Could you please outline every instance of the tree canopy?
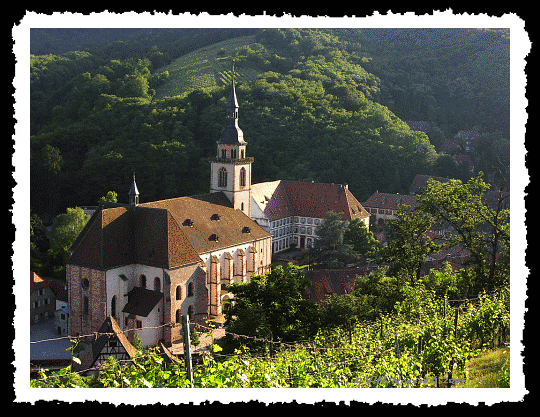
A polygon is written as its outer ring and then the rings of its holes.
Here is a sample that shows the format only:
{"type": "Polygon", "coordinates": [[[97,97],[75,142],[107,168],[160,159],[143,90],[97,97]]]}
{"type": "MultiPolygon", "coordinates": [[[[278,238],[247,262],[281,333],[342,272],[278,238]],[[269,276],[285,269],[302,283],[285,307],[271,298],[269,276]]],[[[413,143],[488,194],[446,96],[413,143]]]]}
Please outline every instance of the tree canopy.
{"type": "Polygon", "coordinates": [[[286,268],[278,266],[268,273],[263,275],[253,275],[249,283],[234,283],[227,287],[228,291],[234,294],[234,298],[226,301],[224,312],[226,320],[225,324],[230,335],[227,335],[224,344],[229,352],[241,344],[257,348],[264,347],[267,343],[255,340],[255,338],[270,340],[274,342],[291,342],[308,339],[316,334],[319,326],[318,306],[313,302],[304,298],[302,292],[309,284],[309,280],[305,279],[304,272],[290,263],[286,268]],[[254,339],[235,341],[233,333],[250,336],[254,339]]]}
{"type": "MultiPolygon", "coordinates": [[[[486,168],[504,174],[507,158],[489,150],[489,143],[506,143],[507,134],[504,125],[483,124],[462,117],[465,111],[495,122],[506,107],[504,83],[476,83],[484,77],[489,59],[503,59],[507,39],[502,32],[441,31],[439,38],[429,37],[429,31],[342,30],[332,29],[197,30],[193,29],[152,31],[134,30],[118,31],[112,30],[64,31],[44,30],[43,38],[59,40],[46,56],[38,37],[32,36],[33,52],[31,59],[31,156],[40,163],[32,166],[31,204],[36,213],[53,217],[68,207],[91,204],[108,191],[117,192],[119,202],[126,201],[132,172],[137,171],[142,201],[208,192],[209,178],[208,160],[215,154],[215,143],[224,124],[225,102],[230,87],[228,83],[209,89],[196,89],[177,96],[154,97],[162,83],[178,82],[177,76],[160,68],[188,52],[196,59],[204,59],[204,47],[222,40],[250,34],[253,43],[242,45],[204,64],[210,68],[221,60],[234,59],[239,72],[243,68],[259,73],[256,78],[236,85],[240,104],[240,125],[245,132],[249,154],[255,158],[253,182],[269,181],[277,178],[349,184],[351,191],[362,201],[377,189],[405,193],[417,173],[433,173],[465,180],[462,169],[441,154],[438,147],[459,130],[481,127],[486,133],[478,152],[485,156],[486,168]],[[470,52],[475,47],[475,60],[469,75],[462,72],[458,57],[470,52]],[[44,151],[62,161],[60,173],[38,161],[44,151]],[[403,120],[427,120],[432,129],[425,132],[412,130],[403,120]],[[433,55],[438,48],[445,47],[454,40],[453,59],[433,55]],[[469,112],[462,102],[481,105],[482,112],[469,112]],[[417,40],[432,39],[421,48],[413,47],[417,40]],[[476,42],[479,36],[486,41],[480,47],[476,42]],[[411,102],[410,111],[402,104],[411,102]]],[[[493,71],[494,80],[506,77],[504,65],[493,71]]]]}

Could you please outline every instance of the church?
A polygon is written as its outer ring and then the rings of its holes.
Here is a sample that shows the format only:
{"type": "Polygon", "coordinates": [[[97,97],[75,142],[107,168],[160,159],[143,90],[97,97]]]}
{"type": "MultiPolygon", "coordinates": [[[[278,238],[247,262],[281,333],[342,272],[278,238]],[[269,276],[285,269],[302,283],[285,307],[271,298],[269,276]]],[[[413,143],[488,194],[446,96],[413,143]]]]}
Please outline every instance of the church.
{"type": "MultiPolygon", "coordinates": [[[[160,340],[169,345],[180,340],[181,316],[188,314],[191,322],[202,323],[208,318],[215,318],[222,314],[223,301],[232,296],[225,291],[226,285],[236,282],[248,282],[252,273],[263,274],[270,271],[272,251],[272,235],[250,218],[251,202],[250,194],[252,158],[246,157],[246,143],[238,123],[238,106],[234,84],[227,104],[226,125],[217,144],[218,155],[212,162],[212,182],[208,194],[143,203],[139,202],[139,193],[134,176],[129,195],[129,204],[101,203],[71,247],[71,255],[66,264],[66,275],[70,307],[69,326],[70,335],[87,335],[98,331],[109,317],[113,317],[122,330],[141,328],[139,333],[143,346],[155,346],[160,340]]],[[[128,339],[133,338],[133,332],[127,331],[128,339]]]]}
{"type": "Polygon", "coordinates": [[[270,271],[272,254],[294,246],[308,248],[316,237],[315,230],[329,210],[343,213],[345,220],[361,217],[369,226],[369,216],[345,185],[286,181],[277,181],[252,185],[251,178],[253,158],[246,155],[246,142],[238,123],[238,104],[234,81],[226,107],[225,126],[217,143],[217,155],[211,162],[210,192],[206,194],[141,203],[134,175],[129,195],[129,204],[103,202],[96,210],[70,249],[71,255],[66,264],[66,276],[70,309],[68,331],[71,336],[91,334],[98,331],[111,316],[130,341],[136,330],[144,347],[156,346],[160,342],[169,345],[181,341],[181,317],[188,314],[191,322],[204,324],[205,320],[219,317],[222,313],[223,302],[232,296],[226,289],[227,284],[249,282],[252,274],[263,274],[270,271]]]}

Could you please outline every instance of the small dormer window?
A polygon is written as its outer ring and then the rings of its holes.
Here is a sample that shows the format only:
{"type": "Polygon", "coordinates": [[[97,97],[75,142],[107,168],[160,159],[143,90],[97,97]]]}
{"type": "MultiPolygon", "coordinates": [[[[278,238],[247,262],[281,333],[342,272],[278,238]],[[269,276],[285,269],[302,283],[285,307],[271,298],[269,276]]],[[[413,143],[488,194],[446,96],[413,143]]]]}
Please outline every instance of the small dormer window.
{"type": "Polygon", "coordinates": [[[184,226],[192,227],[194,223],[192,219],[188,218],[189,219],[186,219],[183,223],[184,226]]]}
{"type": "Polygon", "coordinates": [[[251,231],[250,227],[246,227],[248,226],[245,227],[242,229],[242,233],[250,233],[251,231]]]}
{"type": "Polygon", "coordinates": [[[219,221],[220,219],[220,215],[216,213],[211,216],[211,220],[214,220],[219,221]]]}
{"type": "Polygon", "coordinates": [[[219,238],[217,234],[211,234],[209,238],[210,241],[218,242],[219,240],[219,238]]]}

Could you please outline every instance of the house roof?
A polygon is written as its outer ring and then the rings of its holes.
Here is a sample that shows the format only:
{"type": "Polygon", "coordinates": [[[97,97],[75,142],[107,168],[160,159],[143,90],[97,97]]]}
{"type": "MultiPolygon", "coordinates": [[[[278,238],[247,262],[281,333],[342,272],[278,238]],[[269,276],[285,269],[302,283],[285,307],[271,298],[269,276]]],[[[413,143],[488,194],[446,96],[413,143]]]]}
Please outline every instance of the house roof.
{"type": "Polygon", "coordinates": [[[31,271],[30,272],[30,292],[44,288],[48,286],[47,282],[36,274],[35,272],[31,271]]]}
{"type": "Polygon", "coordinates": [[[30,292],[32,292],[44,288],[50,288],[55,295],[56,299],[60,300],[67,301],[67,290],[64,283],[54,280],[48,279],[44,279],[40,277],[34,272],[30,270],[30,292]]]}
{"type": "Polygon", "coordinates": [[[136,356],[137,352],[131,343],[130,343],[118,324],[112,316],[108,316],[104,321],[98,331],[97,336],[89,346],[80,353],[79,358],[81,363],[72,362],[73,371],[78,372],[92,368],[109,339],[113,338],[117,340],[123,348],[128,356],[132,358],[136,356]]]}
{"type": "Polygon", "coordinates": [[[128,302],[123,308],[122,312],[139,316],[147,317],[149,314],[163,297],[163,293],[159,291],[155,291],[140,287],[134,287],[128,294],[128,302]]]}
{"type": "Polygon", "coordinates": [[[373,208],[377,208],[393,210],[397,210],[401,206],[409,206],[412,208],[416,207],[417,203],[416,196],[414,195],[399,194],[381,193],[377,191],[366,201],[362,203],[364,207],[373,208]]]}
{"type": "Polygon", "coordinates": [[[355,218],[362,218],[369,217],[369,214],[352,194],[346,185],[322,183],[282,180],[257,184],[252,185],[252,194],[254,199],[270,221],[285,217],[296,216],[319,218],[324,218],[328,211],[343,213],[343,219],[349,221],[355,218]]]}
{"type": "Polygon", "coordinates": [[[240,210],[235,210],[226,195],[220,192],[190,197],[183,197],[143,204],[141,206],[149,208],[154,208],[166,209],[179,228],[175,231],[179,237],[183,236],[182,243],[185,245],[189,244],[196,255],[257,240],[272,236],[240,210]],[[211,239],[213,234],[217,240],[211,239]],[[189,219],[193,222],[185,222],[189,219]]]}
{"type": "Polygon", "coordinates": [[[169,269],[201,261],[199,255],[210,251],[233,246],[271,236],[242,212],[234,209],[226,196],[221,192],[189,197],[183,197],[140,204],[132,208],[114,203],[100,205],[72,246],[72,254],[67,263],[105,270],[118,266],[136,263],[169,269]]]}
{"type": "Polygon", "coordinates": [[[286,217],[290,217],[294,215],[291,207],[284,187],[281,180],[274,181],[255,184],[252,185],[252,198],[270,221],[286,217]]]}

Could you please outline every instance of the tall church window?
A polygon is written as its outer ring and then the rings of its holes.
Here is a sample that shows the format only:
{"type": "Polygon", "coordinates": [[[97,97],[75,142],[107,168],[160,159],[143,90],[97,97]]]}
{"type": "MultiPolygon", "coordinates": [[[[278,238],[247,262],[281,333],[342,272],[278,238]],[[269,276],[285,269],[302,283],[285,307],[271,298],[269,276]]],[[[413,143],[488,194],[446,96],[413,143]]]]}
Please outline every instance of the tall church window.
{"type": "Polygon", "coordinates": [[[142,288],[146,288],[146,277],[145,275],[141,275],[140,278],[140,285],[142,288]]]}
{"type": "Polygon", "coordinates": [[[90,314],[89,313],[89,300],[87,296],[84,296],[83,301],[83,313],[86,315],[90,314]]]}
{"type": "Polygon", "coordinates": [[[240,186],[243,187],[246,185],[246,172],[245,168],[241,168],[240,173],[240,186]]]}
{"type": "Polygon", "coordinates": [[[226,157],[226,150],[224,149],[222,149],[221,158],[225,159],[226,157]]]}
{"type": "Polygon", "coordinates": [[[221,187],[226,187],[227,185],[227,172],[225,168],[223,167],[219,169],[218,178],[218,186],[221,187]]]}
{"type": "Polygon", "coordinates": [[[181,287],[179,284],[176,288],[176,300],[181,300],[181,291],[182,293],[181,287]]]}
{"type": "Polygon", "coordinates": [[[111,304],[111,316],[115,317],[116,315],[116,295],[112,297],[111,304]]]}

